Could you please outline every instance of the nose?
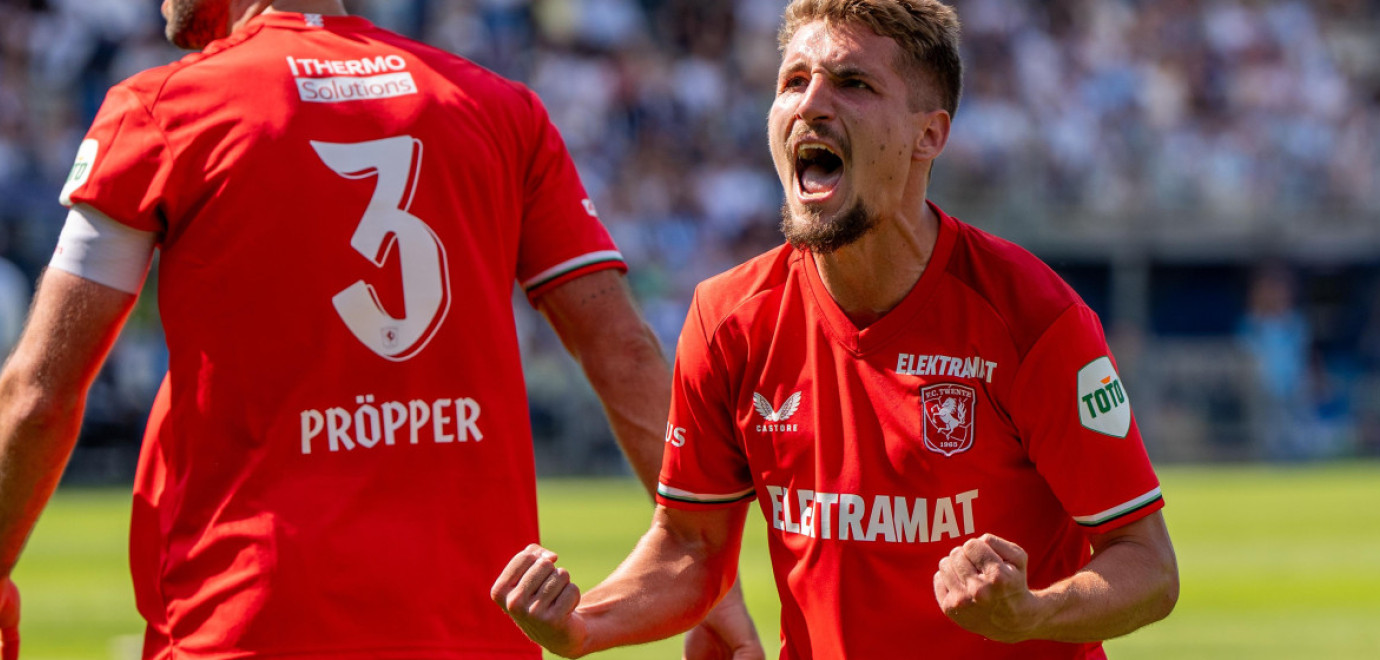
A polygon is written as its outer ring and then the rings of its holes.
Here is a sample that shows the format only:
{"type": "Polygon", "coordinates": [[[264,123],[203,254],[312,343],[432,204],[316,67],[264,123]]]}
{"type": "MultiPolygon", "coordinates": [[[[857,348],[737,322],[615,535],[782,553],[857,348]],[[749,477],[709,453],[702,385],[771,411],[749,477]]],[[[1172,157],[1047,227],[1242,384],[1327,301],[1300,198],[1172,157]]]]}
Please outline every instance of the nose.
{"type": "Polygon", "coordinates": [[[823,121],[832,118],[833,114],[831,92],[828,80],[823,74],[815,74],[798,104],[796,110],[796,117],[808,123],[823,121]]]}

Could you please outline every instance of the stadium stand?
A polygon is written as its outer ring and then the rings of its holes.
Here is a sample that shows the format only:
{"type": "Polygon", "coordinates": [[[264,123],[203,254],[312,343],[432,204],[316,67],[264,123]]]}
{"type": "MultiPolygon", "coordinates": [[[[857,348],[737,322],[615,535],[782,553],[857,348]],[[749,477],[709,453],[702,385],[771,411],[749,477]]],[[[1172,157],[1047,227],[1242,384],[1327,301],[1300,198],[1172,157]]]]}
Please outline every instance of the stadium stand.
{"type": "MultiPolygon", "coordinates": [[[[1191,0],[961,0],[954,3],[965,21],[967,84],[951,143],[937,170],[932,196],[947,212],[1029,247],[1065,275],[1103,317],[1126,373],[1152,455],[1163,460],[1310,459],[1380,452],[1380,39],[1380,0],[1191,0]]],[[[604,219],[630,261],[635,291],[666,346],[673,347],[695,283],[775,244],[780,192],[765,149],[764,120],[776,72],[775,32],[783,0],[359,0],[350,9],[527,83],[546,99],[604,219]]],[[[0,256],[32,282],[48,259],[65,212],[55,201],[83,133],[109,84],[180,55],[163,41],[156,3],[137,0],[0,0],[0,256]]],[[[620,470],[620,460],[585,386],[553,335],[524,308],[519,314],[542,470],[588,472],[620,470]]],[[[126,479],[145,410],[165,366],[154,298],[146,295],[100,381],[71,478],[126,479]]]]}

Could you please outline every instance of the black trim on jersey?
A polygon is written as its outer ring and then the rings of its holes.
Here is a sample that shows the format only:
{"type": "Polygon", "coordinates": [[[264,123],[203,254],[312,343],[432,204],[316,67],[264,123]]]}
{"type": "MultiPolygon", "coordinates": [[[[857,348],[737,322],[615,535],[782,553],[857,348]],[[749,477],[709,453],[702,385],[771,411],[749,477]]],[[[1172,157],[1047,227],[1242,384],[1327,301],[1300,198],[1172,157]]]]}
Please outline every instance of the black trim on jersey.
{"type": "Polygon", "coordinates": [[[706,504],[706,505],[735,503],[755,497],[755,489],[741,496],[733,499],[713,500],[694,499],[669,495],[658,491],[657,495],[662,498],[674,501],[692,504],[706,504]]]}
{"type": "Polygon", "coordinates": [[[1163,500],[1163,493],[1139,505],[1119,514],[1097,522],[1083,522],[1075,521],[1079,525],[1085,527],[1099,527],[1123,518],[1134,513],[1163,500]]]}

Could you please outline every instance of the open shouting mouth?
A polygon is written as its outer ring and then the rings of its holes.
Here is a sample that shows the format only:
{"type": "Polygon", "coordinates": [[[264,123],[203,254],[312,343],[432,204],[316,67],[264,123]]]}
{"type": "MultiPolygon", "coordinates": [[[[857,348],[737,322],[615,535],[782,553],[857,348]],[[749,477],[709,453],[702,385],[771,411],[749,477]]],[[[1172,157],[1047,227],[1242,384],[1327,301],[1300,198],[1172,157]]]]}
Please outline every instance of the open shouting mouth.
{"type": "Polygon", "coordinates": [[[819,142],[802,142],[797,144],[795,151],[795,168],[798,185],[798,194],[802,202],[821,202],[829,198],[842,180],[844,160],[832,146],[819,142]]]}

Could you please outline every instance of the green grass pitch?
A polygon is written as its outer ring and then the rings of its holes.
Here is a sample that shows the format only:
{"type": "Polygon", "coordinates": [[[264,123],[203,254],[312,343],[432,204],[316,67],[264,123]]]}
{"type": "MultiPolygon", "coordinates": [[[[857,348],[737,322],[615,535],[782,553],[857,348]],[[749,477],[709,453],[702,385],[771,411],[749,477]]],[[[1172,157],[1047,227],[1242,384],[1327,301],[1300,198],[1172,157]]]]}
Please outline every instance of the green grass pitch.
{"type": "MultiPolygon", "coordinates": [[[[1380,658],[1380,509],[1380,463],[1304,467],[1168,467],[1160,470],[1168,503],[1166,514],[1178,552],[1183,586],[1178,608],[1169,619],[1107,645],[1113,660],[1249,658],[1253,660],[1312,658],[1355,660],[1380,658]]],[[[125,657],[142,627],[134,608],[125,561],[129,500],[126,490],[62,490],[45,513],[14,576],[23,593],[24,657],[29,660],[86,660],[125,657]]],[[[559,553],[579,584],[591,587],[615,566],[645,529],[651,509],[633,481],[546,480],[541,489],[544,541],[559,553]]],[[[755,510],[749,519],[742,569],[748,599],[770,653],[775,653],[778,605],[766,557],[763,521],[755,510]]],[[[679,641],[673,640],[594,656],[609,659],[679,658],[679,641]]],[[[919,593],[928,593],[930,575],[916,575],[919,593]]]]}

